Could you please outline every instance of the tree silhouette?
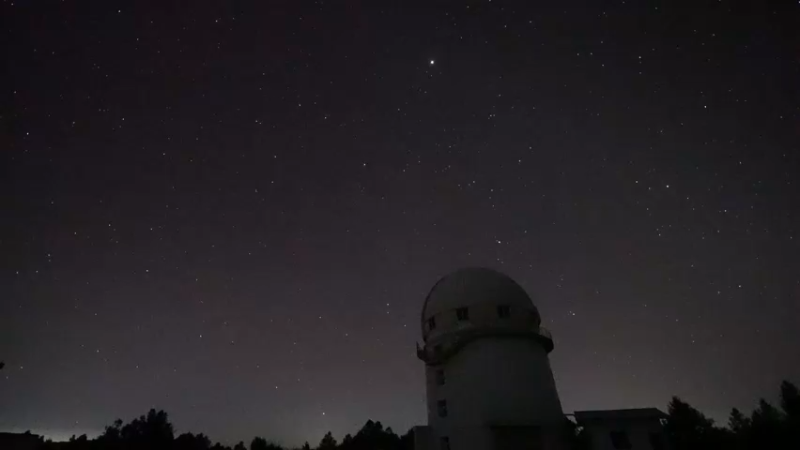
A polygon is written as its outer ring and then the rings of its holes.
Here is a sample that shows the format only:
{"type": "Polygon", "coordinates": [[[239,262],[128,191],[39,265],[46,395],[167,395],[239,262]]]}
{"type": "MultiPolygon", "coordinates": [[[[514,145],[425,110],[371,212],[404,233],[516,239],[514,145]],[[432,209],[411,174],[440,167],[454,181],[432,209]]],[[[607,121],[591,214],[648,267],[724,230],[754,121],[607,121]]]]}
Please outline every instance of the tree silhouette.
{"type": "Polygon", "coordinates": [[[787,380],[783,380],[780,387],[781,407],[787,417],[791,420],[800,420],[800,392],[796,386],[787,380]]]}
{"type": "MultiPolygon", "coordinates": [[[[342,450],[401,450],[403,445],[401,438],[396,435],[391,428],[384,428],[381,422],[375,422],[369,419],[362,428],[357,432],[355,436],[346,435],[338,448],[342,450]]],[[[409,434],[406,438],[413,448],[413,437],[409,434]]]]}
{"type": "Polygon", "coordinates": [[[272,442],[268,441],[262,437],[254,437],[250,445],[250,450],[283,450],[280,446],[272,442]]]}
{"type": "Polygon", "coordinates": [[[780,386],[781,408],[783,410],[785,419],[784,428],[784,435],[790,448],[796,449],[800,447],[800,392],[796,386],[785,379],[780,386]]]}
{"type": "Polygon", "coordinates": [[[738,434],[744,433],[748,431],[750,427],[750,423],[749,419],[742,414],[737,408],[733,408],[730,414],[728,425],[729,428],[733,433],[738,434]]]}
{"type": "Polygon", "coordinates": [[[122,427],[120,434],[122,439],[128,443],[134,445],[144,445],[153,448],[168,448],[174,438],[174,430],[172,424],[169,422],[167,413],[161,410],[150,409],[146,416],[143,415],[122,427]]]}
{"type": "Polygon", "coordinates": [[[673,448],[684,450],[701,450],[722,447],[729,440],[726,431],[715,427],[713,420],[708,418],[695,408],[677,397],[673,397],[668,406],[668,417],[665,431],[672,444],[673,448]]]}
{"type": "MultiPolygon", "coordinates": [[[[788,381],[783,381],[780,387],[780,410],[762,398],[750,416],[735,408],[731,411],[726,428],[716,427],[713,421],[683,400],[673,397],[668,406],[668,416],[665,431],[673,450],[729,449],[734,450],[800,450],[800,392],[796,386],[788,381]]],[[[41,442],[39,448],[43,450],[247,450],[244,442],[240,441],[232,449],[219,443],[213,445],[206,435],[186,432],[175,438],[175,432],[166,412],[152,409],[147,414],[138,417],[125,424],[119,418],[106,427],[101,435],[91,441],[84,435],[70,438],[69,442],[41,442]]],[[[389,427],[384,428],[381,422],[369,420],[353,435],[347,433],[339,444],[330,432],[326,433],[315,450],[413,450],[414,436],[411,429],[400,437],[389,427]]],[[[588,448],[585,434],[572,421],[567,421],[566,432],[570,450],[582,450],[588,448]]],[[[249,450],[283,450],[280,446],[262,437],[254,437],[250,443],[249,450]]],[[[301,450],[312,450],[306,441],[301,450]]]]}
{"type": "Polygon", "coordinates": [[[783,430],[782,415],[775,407],[762,398],[757,409],[753,411],[750,422],[751,426],[753,444],[761,448],[765,448],[776,449],[781,448],[783,430]]]}
{"type": "Polygon", "coordinates": [[[254,437],[250,444],[250,450],[267,450],[268,448],[266,439],[256,436],[258,437],[254,437]]]}
{"type": "Polygon", "coordinates": [[[741,411],[734,407],[729,415],[728,426],[732,434],[730,447],[733,449],[748,449],[752,445],[751,426],[750,419],[744,415],[741,411]]]}
{"type": "Polygon", "coordinates": [[[123,423],[122,419],[116,419],[111,426],[106,426],[103,433],[97,439],[102,442],[113,443],[118,443],[121,439],[121,431],[123,423]]]}
{"type": "Polygon", "coordinates": [[[414,438],[413,429],[409,429],[404,435],[400,437],[399,448],[402,450],[414,450],[414,438]]]}
{"type": "Polygon", "coordinates": [[[344,436],[344,437],[340,445],[341,450],[346,450],[354,448],[353,447],[353,438],[349,433],[344,436]]]}
{"type": "Polygon", "coordinates": [[[173,447],[177,450],[209,450],[211,447],[211,443],[208,437],[201,433],[196,435],[189,433],[183,433],[176,438],[173,447]]]}
{"type": "Polygon", "coordinates": [[[330,431],[328,431],[321,440],[317,448],[319,450],[336,450],[337,446],[337,441],[332,435],[330,431]]]}

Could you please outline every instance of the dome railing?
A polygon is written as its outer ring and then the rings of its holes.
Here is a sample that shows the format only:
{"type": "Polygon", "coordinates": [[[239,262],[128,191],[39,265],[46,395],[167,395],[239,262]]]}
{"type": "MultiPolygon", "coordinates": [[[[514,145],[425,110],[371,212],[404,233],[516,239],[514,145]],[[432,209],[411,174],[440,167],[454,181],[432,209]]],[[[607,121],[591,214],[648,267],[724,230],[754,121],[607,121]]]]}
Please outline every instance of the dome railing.
{"type": "Polygon", "coordinates": [[[551,332],[544,327],[538,326],[537,328],[525,330],[501,328],[489,329],[477,329],[469,331],[465,330],[459,333],[454,333],[453,339],[447,344],[442,344],[429,342],[421,346],[417,343],[417,357],[429,364],[437,364],[449,358],[470,342],[483,337],[490,336],[524,337],[533,338],[543,344],[547,353],[551,352],[554,346],[551,332]]]}

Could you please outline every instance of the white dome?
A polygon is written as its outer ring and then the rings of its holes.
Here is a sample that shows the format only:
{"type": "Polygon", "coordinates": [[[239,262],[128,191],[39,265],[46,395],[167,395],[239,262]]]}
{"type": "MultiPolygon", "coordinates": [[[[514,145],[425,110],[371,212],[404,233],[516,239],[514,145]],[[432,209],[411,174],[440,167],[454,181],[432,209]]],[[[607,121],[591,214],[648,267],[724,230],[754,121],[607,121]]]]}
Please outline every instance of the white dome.
{"type": "Polygon", "coordinates": [[[479,304],[507,305],[511,307],[532,312],[535,315],[537,326],[540,320],[538,311],[524,289],[511,278],[495,270],[484,268],[463,268],[441,278],[433,287],[426,298],[422,311],[423,334],[425,330],[424,324],[429,318],[441,313],[479,304]]]}

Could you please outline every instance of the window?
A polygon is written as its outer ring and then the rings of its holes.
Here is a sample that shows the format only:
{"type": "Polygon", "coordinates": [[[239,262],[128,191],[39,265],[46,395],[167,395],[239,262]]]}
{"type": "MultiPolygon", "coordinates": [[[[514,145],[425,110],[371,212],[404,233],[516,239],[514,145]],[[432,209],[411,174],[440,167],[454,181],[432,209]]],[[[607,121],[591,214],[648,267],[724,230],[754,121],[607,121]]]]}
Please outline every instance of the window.
{"type": "Polygon", "coordinates": [[[446,400],[439,400],[437,403],[437,410],[439,417],[447,417],[448,413],[446,400]]]}
{"type": "Polygon", "coordinates": [[[468,321],[469,319],[469,312],[467,307],[456,308],[456,313],[458,321],[468,321]]]}
{"type": "Polygon", "coordinates": [[[435,317],[430,317],[427,322],[429,331],[434,329],[436,328],[436,324],[435,317]]]}
{"type": "Polygon", "coordinates": [[[437,369],[436,374],[436,384],[440,386],[444,385],[445,383],[445,373],[443,369],[437,369]]]}
{"type": "Polygon", "coordinates": [[[619,450],[628,450],[632,449],[632,447],[627,434],[625,431],[611,431],[610,436],[613,448],[619,450]]]}
{"type": "Polygon", "coordinates": [[[444,437],[440,437],[440,450],[450,450],[450,446],[449,437],[443,436],[444,437]]]}
{"type": "Polygon", "coordinates": [[[508,318],[510,315],[510,306],[508,305],[498,305],[497,308],[497,314],[499,318],[508,318]]]}

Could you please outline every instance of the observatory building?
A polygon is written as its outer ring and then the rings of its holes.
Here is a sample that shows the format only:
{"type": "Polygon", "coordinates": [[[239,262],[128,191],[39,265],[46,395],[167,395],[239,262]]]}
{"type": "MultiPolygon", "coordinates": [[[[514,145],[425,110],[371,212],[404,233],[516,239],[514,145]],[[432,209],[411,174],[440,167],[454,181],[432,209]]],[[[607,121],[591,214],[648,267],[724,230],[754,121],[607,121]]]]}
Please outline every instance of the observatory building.
{"type": "MultiPolygon", "coordinates": [[[[539,312],[523,288],[506,275],[490,269],[480,268],[464,268],[445,276],[436,283],[427,295],[421,312],[422,346],[417,346],[417,355],[425,364],[427,410],[428,426],[414,428],[414,450],[567,450],[568,446],[566,422],[547,355],[554,349],[553,337],[542,325],[539,312]]],[[[629,448],[631,440],[626,433],[643,431],[646,441],[659,426],[658,418],[651,408],[643,420],[636,410],[625,410],[626,421],[620,423],[619,414],[593,414],[591,424],[586,423],[587,438],[605,448],[629,448]],[[601,435],[608,429],[612,430],[611,440],[601,435]],[[628,430],[630,422],[636,424],[633,430],[628,430]]],[[[576,412],[577,426],[583,426],[580,413],[576,412]]],[[[651,449],[650,444],[634,448],[651,449]]]]}

